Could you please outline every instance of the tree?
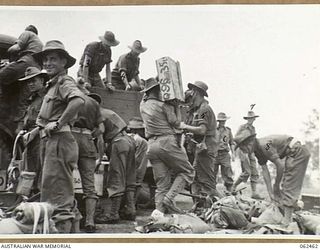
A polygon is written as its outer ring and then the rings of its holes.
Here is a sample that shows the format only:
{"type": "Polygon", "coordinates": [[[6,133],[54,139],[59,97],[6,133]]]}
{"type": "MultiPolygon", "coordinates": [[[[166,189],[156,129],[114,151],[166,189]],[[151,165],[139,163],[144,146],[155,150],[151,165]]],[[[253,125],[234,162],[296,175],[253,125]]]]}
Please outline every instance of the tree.
{"type": "Polygon", "coordinates": [[[317,109],[313,109],[311,115],[309,115],[308,121],[304,122],[305,128],[304,127],[305,142],[307,147],[311,154],[312,170],[319,170],[319,112],[317,109]]]}

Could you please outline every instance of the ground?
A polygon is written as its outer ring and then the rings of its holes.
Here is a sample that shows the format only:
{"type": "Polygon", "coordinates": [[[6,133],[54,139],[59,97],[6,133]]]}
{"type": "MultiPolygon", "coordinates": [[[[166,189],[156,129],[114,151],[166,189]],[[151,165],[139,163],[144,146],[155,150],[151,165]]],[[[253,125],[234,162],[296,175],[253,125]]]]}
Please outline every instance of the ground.
{"type": "MultiPolygon", "coordinates": [[[[117,224],[97,224],[96,227],[97,228],[96,233],[102,233],[106,234],[113,233],[135,233],[135,227],[147,224],[150,220],[150,216],[153,210],[138,210],[136,220],[135,222],[131,221],[121,221],[117,224]]],[[[187,210],[191,209],[192,205],[193,205],[192,198],[180,195],[176,199],[178,207],[184,209],[182,210],[187,210]]],[[[258,187],[259,192],[262,196],[268,198],[265,186],[263,183],[259,183],[257,189],[258,187]]],[[[243,195],[250,196],[250,183],[245,184],[243,183],[239,185],[239,188],[247,186],[247,188],[243,190],[243,195]]],[[[222,191],[225,188],[220,184],[218,184],[218,189],[222,191]]]]}

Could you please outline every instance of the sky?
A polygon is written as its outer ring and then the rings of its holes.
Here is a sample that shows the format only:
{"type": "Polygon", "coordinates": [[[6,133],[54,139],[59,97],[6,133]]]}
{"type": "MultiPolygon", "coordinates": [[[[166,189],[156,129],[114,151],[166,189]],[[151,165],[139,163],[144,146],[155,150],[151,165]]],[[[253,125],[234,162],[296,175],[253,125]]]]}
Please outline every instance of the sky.
{"type": "MultiPolygon", "coordinates": [[[[209,84],[208,100],[216,115],[220,112],[224,112],[231,117],[226,123],[235,133],[239,126],[244,123],[243,117],[250,108],[250,104],[256,104],[254,111],[260,116],[254,123],[259,137],[275,134],[288,134],[303,139],[303,122],[307,120],[313,108],[319,109],[320,86],[320,5],[195,5],[191,6],[148,6],[62,7],[0,7],[0,33],[18,37],[27,25],[33,24],[38,28],[40,39],[44,42],[54,39],[62,41],[69,53],[77,59],[77,63],[68,71],[74,78],[79,67],[78,63],[85,47],[90,42],[99,40],[106,30],[113,31],[120,44],[112,49],[112,69],[120,55],[129,52],[128,45],[132,45],[134,40],[139,39],[148,50],[140,56],[140,78],[145,79],[156,75],[155,60],[167,55],[180,63],[184,90],[189,82],[200,80],[209,84]]],[[[101,76],[105,77],[104,69],[101,76]]]]}

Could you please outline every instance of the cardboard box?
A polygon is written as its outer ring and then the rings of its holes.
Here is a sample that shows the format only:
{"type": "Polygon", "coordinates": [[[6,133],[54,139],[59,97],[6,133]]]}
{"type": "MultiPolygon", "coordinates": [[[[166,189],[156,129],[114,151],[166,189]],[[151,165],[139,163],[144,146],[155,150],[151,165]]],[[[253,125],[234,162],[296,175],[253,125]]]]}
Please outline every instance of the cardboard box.
{"type": "Polygon", "coordinates": [[[163,57],[155,61],[156,62],[157,70],[160,84],[161,98],[164,101],[172,100],[177,99],[181,101],[184,101],[184,93],[183,89],[180,69],[180,65],[178,61],[175,61],[169,57],[163,57]]]}

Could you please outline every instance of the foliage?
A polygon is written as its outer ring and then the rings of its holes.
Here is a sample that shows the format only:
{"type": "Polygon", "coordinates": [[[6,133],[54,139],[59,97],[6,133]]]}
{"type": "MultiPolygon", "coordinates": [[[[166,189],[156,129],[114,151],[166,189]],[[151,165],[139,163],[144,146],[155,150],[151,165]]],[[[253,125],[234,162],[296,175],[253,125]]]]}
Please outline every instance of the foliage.
{"type": "Polygon", "coordinates": [[[303,131],[305,136],[305,143],[311,154],[312,169],[315,170],[319,169],[319,111],[315,109],[313,109],[311,115],[309,115],[308,121],[304,123],[305,127],[303,131]]]}

